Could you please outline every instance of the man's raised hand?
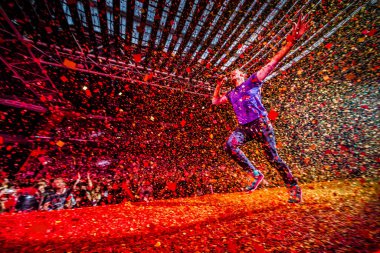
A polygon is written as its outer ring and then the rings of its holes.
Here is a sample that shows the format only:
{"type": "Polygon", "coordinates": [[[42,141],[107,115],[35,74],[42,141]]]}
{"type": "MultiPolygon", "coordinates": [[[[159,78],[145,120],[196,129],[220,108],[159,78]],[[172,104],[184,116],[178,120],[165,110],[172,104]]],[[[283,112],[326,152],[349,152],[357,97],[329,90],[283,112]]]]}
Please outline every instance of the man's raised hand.
{"type": "Polygon", "coordinates": [[[298,19],[297,23],[293,22],[293,27],[291,33],[288,35],[287,40],[288,42],[292,42],[292,43],[296,42],[299,38],[301,38],[304,33],[308,30],[310,22],[310,20],[308,20],[309,15],[307,13],[304,17],[301,13],[298,18],[298,19]]]}

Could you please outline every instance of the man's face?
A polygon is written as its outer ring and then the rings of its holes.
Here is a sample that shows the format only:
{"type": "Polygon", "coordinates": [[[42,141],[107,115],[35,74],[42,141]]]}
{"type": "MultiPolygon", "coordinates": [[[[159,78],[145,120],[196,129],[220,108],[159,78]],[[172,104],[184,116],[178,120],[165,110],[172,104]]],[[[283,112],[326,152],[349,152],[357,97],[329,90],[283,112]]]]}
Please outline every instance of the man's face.
{"type": "Polygon", "coordinates": [[[235,85],[238,85],[244,81],[245,75],[243,72],[237,69],[235,70],[230,73],[230,77],[232,81],[235,85]]]}
{"type": "Polygon", "coordinates": [[[65,187],[65,182],[63,180],[59,179],[58,179],[54,181],[54,185],[56,189],[61,189],[65,187]]]}

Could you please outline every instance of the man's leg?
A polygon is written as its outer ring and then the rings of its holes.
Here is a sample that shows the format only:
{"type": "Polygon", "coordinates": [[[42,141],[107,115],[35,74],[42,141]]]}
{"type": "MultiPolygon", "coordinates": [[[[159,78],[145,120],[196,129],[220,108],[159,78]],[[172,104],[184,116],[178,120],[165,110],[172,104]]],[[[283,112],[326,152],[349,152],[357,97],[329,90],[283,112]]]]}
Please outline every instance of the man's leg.
{"type": "Polygon", "coordinates": [[[263,145],[264,150],[267,157],[272,166],[276,168],[283,180],[285,184],[289,190],[290,196],[289,202],[302,202],[302,192],[299,186],[298,187],[297,179],[293,177],[292,173],[290,169],[287,165],[279,156],[276,147],[275,136],[273,128],[269,121],[263,118],[261,125],[262,129],[262,137],[261,141],[263,145]]]}
{"type": "Polygon", "coordinates": [[[264,178],[263,174],[258,170],[256,168],[241,150],[239,147],[250,140],[246,133],[241,129],[236,129],[230,136],[226,144],[225,149],[228,154],[247,172],[252,174],[255,179],[251,185],[246,188],[247,191],[251,191],[255,190],[264,178]]]}

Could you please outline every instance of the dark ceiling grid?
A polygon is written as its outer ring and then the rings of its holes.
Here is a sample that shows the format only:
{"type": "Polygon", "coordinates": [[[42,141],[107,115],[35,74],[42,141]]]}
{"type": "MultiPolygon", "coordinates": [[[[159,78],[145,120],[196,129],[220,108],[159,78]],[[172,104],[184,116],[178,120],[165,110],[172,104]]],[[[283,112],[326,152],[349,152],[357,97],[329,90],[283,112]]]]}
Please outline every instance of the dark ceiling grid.
{"type": "MultiPolygon", "coordinates": [[[[45,30],[43,36],[47,36],[50,38],[44,37],[46,38],[41,38],[43,42],[44,41],[50,44],[55,43],[53,44],[58,44],[58,39],[56,35],[56,31],[57,29],[55,27],[53,18],[50,14],[45,2],[42,0],[35,0],[33,8],[39,18],[38,20],[39,26],[41,30],[45,30]]],[[[29,1],[24,1],[27,2],[29,1]]]]}
{"type": "MultiPolygon", "coordinates": [[[[10,0],[4,0],[6,1],[0,2],[0,8],[6,12],[9,18],[18,24],[19,29],[22,34],[25,32],[33,33],[34,29],[34,28],[28,21],[26,16],[22,14],[22,10],[18,5],[14,3],[10,3],[10,0]]],[[[4,36],[3,39],[11,39],[14,37],[13,34],[12,29],[9,25],[5,20],[3,17],[2,19],[0,19],[2,27],[1,31],[1,35],[4,36]]]]}
{"type": "MultiPolygon", "coordinates": [[[[234,11],[229,11],[229,15],[223,16],[223,25],[219,26],[213,33],[211,37],[212,37],[208,42],[207,47],[200,51],[201,55],[201,58],[213,65],[212,59],[216,57],[219,54],[218,49],[222,46],[219,46],[223,43],[229,43],[230,39],[234,33],[232,33],[232,29],[240,31],[242,29],[241,25],[232,27],[234,21],[239,21],[241,22],[245,20],[247,10],[250,10],[250,6],[254,6],[256,3],[256,1],[251,2],[249,1],[242,0],[236,3],[238,4],[233,6],[227,9],[234,11]],[[214,40],[215,39],[219,38],[216,36],[220,36],[220,37],[216,44],[214,40]]],[[[248,21],[245,22],[248,23],[248,21]]]]}
{"type": "MultiPolygon", "coordinates": [[[[182,57],[179,64],[182,68],[178,75],[183,75],[187,67],[193,66],[193,62],[197,61],[198,57],[194,57],[194,59],[190,59],[193,53],[193,49],[198,45],[201,44],[201,39],[204,35],[210,28],[209,26],[204,24],[210,24],[213,19],[214,21],[214,17],[211,11],[216,9],[214,3],[210,3],[204,4],[204,8],[200,12],[199,18],[198,18],[194,29],[187,40],[184,44],[183,43],[184,47],[181,51],[182,57]],[[205,17],[206,15],[206,19],[204,19],[205,17]],[[189,47],[189,43],[191,44],[189,47]]],[[[194,74],[194,69],[190,74],[191,79],[194,74]]]]}
{"type": "MultiPolygon", "coordinates": [[[[282,9],[278,15],[281,19],[275,25],[271,27],[270,33],[275,33],[271,38],[264,47],[262,42],[256,44],[254,48],[249,50],[247,53],[243,50],[244,57],[240,57],[236,59],[234,65],[243,68],[247,71],[252,71],[257,65],[261,65],[265,64],[265,61],[269,59],[271,54],[273,53],[273,49],[277,49],[281,48],[281,45],[291,30],[291,25],[290,20],[296,21],[300,13],[303,13],[303,15],[312,13],[315,8],[323,1],[319,0],[309,0],[305,3],[298,4],[299,0],[297,0],[290,8],[286,7],[282,9]],[[285,17],[289,18],[281,28],[277,28],[283,21],[285,17]],[[291,14],[293,9],[294,9],[293,14],[291,14]],[[261,46],[260,49],[257,47],[261,46]],[[246,62],[243,64],[244,60],[246,62]],[[309,9],[310,3],[311,5],[309,9]]],[[[298,47],[293,49],[293,54],[298,48],[298,47]]],[[[232,65],[226,68],[231,69],[232,65]]],[[[281,61],[277,68],[282,64],[281,61]]],[[[261,26],[264,24],[262,22],[261,26]]]]}
{"type": "Polygon", "coordinates": [[[212,44],[214,40],[218,34],[223,33],[220,35],[228,34],[229,32],[228,28],[230,27],[232,21],[239,17],[238,13],[242,11],[243,8],[248,8],[246,0],[242,0],[240,1],[235,1],[228,4],[226,9],[220,18],[221,19],[212,31],[207,33],[209,34],[203,43],[202,47],[199,51],[198,57],[194,58],[193,61],[198,61],[196,66],[197,66],[194,72],[193,78],[198,79],[203,77],[206,78],[214,76],[217,74],[213,65],[207,58],[208,57],[203,58],[203,55],[212,56],[215,52],[215,45],[212,44]],[[203,65],[199,63],[199,61],[203,62],[203,65]],[[209,68],[205,67],[204,65],[209,66],[209,68]]]}
{"type": "MultiPolygon", "coordinates": [[[[187,64],[190,60],[190,57],[192,52],[188,52],[187,54],[183,53],[186,46],[189,42],[202,16],[201,14],[204,13],[205,9],[206,9],[207,3],[203,1],[200,1],[197,8],[193,14],[192,13],[193,17],[190,18],[192,19],[188,27],[186,33],[182,34],[182,39],[176,52],[176,61],[177,71],[176,71],[179,76],[183,76],[188,73],[186,71],[187,64]]],[[[191,70],[189,74],[190,76],[192,75],[191,70]]],[[[202,29],[204,27],[202,27],[198,29],[202,29]]]]}
{"type": "Polygon", "coordinates": [[[155,55],[151,58],[149,60],[156,71],[163,72],[163,70],[161,67],[162,62],[164,58],[169,57],[163,51],[163,47],[161,47],[161,42],[163,41],[164,29],[170,29],[165,27],[169,27],[168,23],[171,21],[169,21],[169,17],[171,10],[172,6],[174,12],[175,6],[173,8],[173,2],[170,0],[164,0],[161,5],[162,10],[160,13],[159,20],[160,20],[157,27],[153,28],[156,32],[154,34],[155,39],[151,41],[152,45],[150,46],[155,48],[154,53],[155,51],[155,55]]]}
{"type": "Polygon", "coordinates": [[[142,47],[146,48],[145,49],[150,46],[150,43],[152,35],[153,25],[155,24],[155,20],[158,15],[159,11],[158,2],[157,0],[150,0],[149,3],[146,15],[146,18],[144,32],[142,38],[142,47]]]}
{"type": "Polygon", "coordinates": [[[127,7],[126,24],[126,28],[125,43],[128,49],[127,50],[127,54],[130,55],[130,51],[132,51],[128,48],[132,45],[132,35],[134,18],[135,0],[127,0],[127,7]]]}
{"type": "Polygon", "coordinates": [[[165,69],[166,72],[168,69],[164,62],[166,62],[166,58],[171,57],[164,51],[166,42],[168,38],[176,16],[179,8],[180,1],[178,0],[171,4],[167,19],[165,26],[166,27],[163,27],[161,39],[157,49],[163,52],[160,57],[161,57],[160,62],[161,62],[159,68],[160,70],[165,69]],[[163,55],[164,57],[161,56],[163,55]]]}
{"type": "MultiPolygon", "coordinates": [[[[201,1],[199,0],[194,0],[192,4],[192,8],[190,5],[191,10],[190,13],[186,19],[184,25],[182,29],[179,33],[178,38],[173,48],[173,54],[181,56],[181,51],[179,51],[180,48],[183,43],[186,36],[190,34],[191,34],[191,28],[192,26],[194,28],[200,15],[196,15],[202,10],[202,7],[200,6],[199,5],[201,1]]],[[[207,4],[204,4],[203,8],[205,8],[207,4]]]]}
{"type": "Polygon", "coordinates": [[[221,41],[225,41],[216,49],[216,53],[211,57],[210,62],[212,62],[215,67],[219,64],[219,62],[223,60],[225,61],[225,57],[232,53],[231,49],[229,50],[225,48],[230,46],[234,43],[238,42],[241,38],[242,35],[247,28],[250,32],[258,22],[256,21],[263,17],[262,13],[266,10],[271,1],[272,0],[268,0],[260,6],[257,6],[255,11],[252,13],[252,17],[247,18],[246,14],[240,21],[238,25],[231,32],[227,37],[221,41]]]}
{"type": "Polygon", "coordinates": [[[154,50],[155,50],[155,43],[158,29],[159,29],[161,18],[163,14],[164,9],[165,1],[161,1],[163,2],[158,2],[157,4],[154,21],[151,25],[152,27],[151,36],[150,34],[150,39],[148,42],[148,51],[151,52],[154,50]]]}
{"type": "Polygon", "coordinates": [[[95,54],[98,54],[98,48],[97,50],[98,45],[93,23],[92,16],[91,12],[90,7],[92,3],[91,0],[83,0],[83,2],[86,18],[89,35],[89,39],[90,39],[89,43],[91,46],[91,48],[95,54]]]}
{"type": "Polygon", "coordinates": [[[197,65],[199,65],[198,61],[199,59],[199,55],[198,55],[192,59],[191,60],[191,56],[193,53],[193,48],[196,49],[200,42],[200,38],[202,38],[205,33],[210,29],[210,25],[215,18],[219,10],[218,5],[214,3],[213,4],[209,6],[208,11],[206,6],[204,10],[202,16],[206,14],[205,11],[207,10],[207,18],[203,22],[199,23],[200,21],[199,19],[197,25],[201,25],[201,26],[198,31],[193,31],[199,34],[197,36],[194,40],[194,36],[192,36],[193,39],[192,44],[187,51],[187,55],[186,53],[185,56],[184,60],[180,63],[182,68],[180,74],[180,75],[184,75],[189,67],[190,71],[189,75],[191,80],[193,76],[197,69],[197,65]]]}
{"type": "Polygon", "coordinates": [[[67,19],[63,10],[63,6],[62,5],[61,0],[52,0],[48,2],[53,8],[52,8],[55,18],[58,22],[56,25],[58,26],[58,37],[62,38],[59,41],[63,44],[59,44],[60,47],[61,45],[66,47],[73,48],[77,45],[76,44],[72,39],[68,39],[68,38],[72,38],[72,34],[67,19]]]}
{"type": "MultiPolygon", "coordinates": [[[[264,36],[259,43],[254,44],[252,48],[247,53],[246,51],[246,56],[242,59],[238,59],[236,64],[242,69],[248,64],[252,64],[246,70],[248,71],[254,64],[255,62],[260,60],[266,60],[261,58],[257,58],[261,53],[265,51],[269,52],[272,50],[266,48],[270,47],[275,41],[281,40],[284,36],[286,31],[290,25],[285,18],[291,19],[293,10],[297,4],[301,0],[297,0],[290,8],[283,8],[286,13],[278,15],[281,17],[279,21],[277,21],[275,25],[273,25],[267,33],[270,34],[276,33],[271,36],[264,36]],[[277,29],[283,21],[286,24],[283,24],[281,29],[277,29]],[[245,61],[244,65],[241,63],[245,61]],[[262,44],[265,42],[265,45],[262,44]]],[[[312,0],[308,0],[308,3],[301,8],[304,8],[312,0]]],[[[296,13],[298,13],[296,9],[296,13]]]]}
{"type": "MultiPolygon", "coordinates": [[[[288,0],[282,0],[277,3],[276,6],[267,10],[269,13],[262,15],[265,19],[261,21],[259,26],[255,29],[253,33],[247,33],[231,45],[229,49],[233,51],[234,53],[228,60],[221,68],[223,71],[227,71],[231,69],[236,68],[237,64],[236,60],[244,58],[244,51],[252,47],[252,45],[264,32],[270,26],[281,11],[289,2],[288,0]],[[239,48],[238,43],[242,46],[239,48]]],[[[255,43],[260,43],[259,41],[255,43]]]]}
{"type": "MultiPolygon", "coordinates": [[[[315,33],[309,36],[307,32],[304,36],[309,38],[301,41],[303,42],[299,45],[295,44],[297,45],[292,49],[288,55],[284,57],[272,72],[272,74],[267,78],[271,78],[271,75],[275,74],[275,72],[283,66],[287,60],[289,58],[300,48],[306,45],[307,44],[316,37],[317,33],[315,33]]],[[[287,34],[289,34],[290,32],[290,24],[289,27],[285,26],[281,29],[283,29],[287,28],[287,33],[279,40],[277,42],[274,46],[274,48],[279,48],[280,46],[286,38],[287,34]]],[[[314,4],[311,9],[308,10],[308,13],[314,12],[315,7],[316,8],[320,8],[322,6],[318,5],[323,1],[319,0],[318,3],[314,4]]],[[[320,31],[324,29],[325,27],[323,24],[322,19],[315,21],[319,23],[314,26],[316,26],[320,25],[322,27],[320,31]]],[[[272,53],[269,49],[268,51],[264,53],[261,57],[262,58],[269,58],[268,54],[272,53]]],[[[258,63],[259,62],[255,62],[248,68],[250,69],[255,68],[258,63]]],[[[293,18],[295,21],[298,15],[294,15],[293,18]]]]}
{"type": "Polygon", "coordinates": [[[15,40],[11,45],[19,50],[2,51],[0,57],[1,61],[5,64],[8,69],[13,72],[15,78],[20,80],[28,91],[33,91],[36,100],[40,100],[45,103],[41,98],[45,96],[45,98],[49,96],[59,102],[61,101],[61,97],[55,85],[47,74],[47,71],[42,67],[39,56],[34,53],[32,49],[31,43],[27,41],[18,29],[11,11],[7,13],[2,8],[0,9],[3,23],[7,24],[13,37],[15,40]]]}
{"type": "MultiPolygon", "coordinates": [[[[73,20],[73,27],[75,31],[75,34],[72,34],[72,38],[75,40],[79,39],[78,40],[78,46],[80,51],[82,51],[83,47],[87,42],[88,41],[85,37],[84,35],[84,31],[85,29],[84,24],[81,20],[79,16],[77,5],[77,2],[75,1],[67,1],[67,4],[69,8],[72,20],[73,20]]],[[[70,38],[69,38],[67,39],[72,39],[70,38]]]]}
{"type": "Polygon", "coordinates": [[[141,16],[141,21],[139,27],[140,34],[138,42],[138,47],[141,49],[143,47],[142,43],[146,28],[145,28],[147,24],[148,10],[151,0],[144,0],[143,2],[143,6],[141,16]]]}
{"type": "Polygon", "coordinates": [[[206,8],[207,4],[206,0],[200,0],[196,11],[193,15],[194,15],[192,22],[190,24],[186,34],[183,36],[183,40],[178,49],[177,52],[178,55],[181,55],[179,64],[182,65],[182,60],[186,58],[188,57],[186,56],[191,54],[190,53],[185,55],[183,53],[186,46],[190,40],[196,28],[198,23],[202,16],[202,14],[206,8]]]}
{"type": "Polygon", "coordinates": [[[180,13],[180,18],[176,26],[176,30],[174,30],[172,34],[172,38],[168,47],[167,48],[167,52],[168,54],[172,54],[175,45],[180,37],[179,35],[183,29],[186,21],[188,17],[189,17],[192,9],[192,4],[193,6],[194,2],[193,0],[187,0],[185,4],[185,6],[181,14],[180,13]]]}
{"type": "Polygon", "coordinates": [[[180,27],[185,15],[184,13],[186,12],[186,8],[189,8],[188,3],[189,5],[189,0],[178,0],[178,9],[173,10],[173,18],[168,17],[169,26],[167,31],[169,32],[163,36],[162,45],[163,45],[162,50],[168,55],[170,55],[170,48],[173,43],[173,40],[176,40],[176,35],[178,30],[179,32],[180,27]]]}
{"type": "Polygon", "coordinates": [[[35,12],[33,7],[29,1],[23,1],[17,0],[19,1],[13,1],[13,5],[14,4],[18,6],[20,11],[19,15],[15,14],[20,17],[21,17],[23,13],[24,19],[27,23],[28,21],[32,24],[33,30],[33,36],[32,40],[36,41],[40,39],[42,39],[46,40],[47,36],[46,37],[46,32],[40,25],[40,23],[39,18],[35,12]]]}
{"type": "MultiPolygon", "coordinates": [[[[217,55],[219,57],[213,57],[211,61],[215,62],[215,66],[218,66],[221,62],[223,63],[227,62],[227,56],[231,57],[231,55],[227,55],[227,54],[223,52],[232,52],[232,47],[234,47],[233,44],[238,45],[238,42],[243,41],[242,38],[247,36],[247,34],[243,34],[248,32],[247,28],[248,28],[250,32],[254,30],[251,34],[255,33],[256,30],[259,26],[260,22],[263,22],[264,16],[266,16],[265,10],[266,11],[271,11],[266,9],[270,5],[271,1],[266,1],[258,10],[250,21],[247,25],[244,30],[239,30],[239,35],[229,44],[223,43],[217,55]],[[226,50],[225,47],[229,47],[226,50]]],[[[243,42],[239,45],[243,45],[244,42],[243,42]]],[[[234,33],[237,31],[235,30],[232,32],[234,33]]],[[[242,23],[239,23],[239,27],[240,25],[242,23]]]]}
{"type": "MultiPolygon", "coordinates": [[[[262,18],[263,16],[264,20],[260,20],[260,25],[255,26],[253,32],[248,32],[242,36],[239,36],[238,40],[231,45],[228,50],[234,52],[233,55],[230,55],[228,61],[226,62],[219,61],[219,64],[216,64],[219,68],[224,69],[225,73],[238,66],[239,66],[239,60],[242,61],[245,56],[245,52],[249,53],[253,48],[254,43],[262,45],[262,41],[259,41],[259,39],[266,36],[262,36],[265,30],[267,30],[273,23],[275,19],[283,9],[287,7],[286,4],[291,3],[288,1],[279,1],[274,8],[267,9],[269,13],[263,13],[262,18]],[[227,63],[230,66],[226,66],[227,63]],[[231,63],[228,62],[231,61],[231,63]]],[[[228,58],[226,57],[223,59],[225,60],[228,58]]],[[[268,35],[271,32],[267,32],[268,35]]]]}
{"type": "Polygon", "coordinates": [[[99,0],[98,3],[98,7],[100,22],[101,32],[102,42],[103,48],[102,48],[104,56],[109,57],[110,55],[110,48],[109,39],[110,33],[108,28],[107,19],[107,7],[106,0],[99,0]]]}
{"type": "Polygon", "coordinates": [[[118,57],[120,53],[119,51],[120,43],[120,19],[121,15],[120,8],[120,0],[113,0],[113,15],[114,21],[113,19],[114,28],[113,26],[114,32],[113,37],[114,39],[113,50],[115,57],[118,57]]]}
{"type": "MultiPolygon", "coordinates": [[[[175,88],[210,93],[209,84],[217,75],[237,66],[245,66],[249,69],[257,65],[256,59],[262,58],[273,53],[274,48],[278,48],[286,36],[285,31],[289,31],[285,16],[291,14],[291,19],[295,19],[295,11],[301,8],[310,10],[309,2],[315,2],[319,0],[274,0],[259,0],[253,11],[249,11],[249,7],[253,5],[254,0],[223,0],[213,1],[201,0],[197,6],[197,0],[182,1],[185,6],[182,12],[178,12],[181,1],[155,0],[126,0],[121,2],[117,0],[54,0],[50,1],[40,0],[5,0],[0,4],[10,10],[8,16],[15,16],[12,20],[25,37],[33,40],[35,44],[46,43],[47,47],[57,45],[72,50],[78,47],[83,48],[85,44],[95,51],[90,54],[96,54],[98,48],[103,48],[104,53],[99,54],[106,59],[99,63],[96,58],[91,58],[97,63],[94,67],[97,72],[102,65],[108,68],[112,65],[107,60],[108,56],[126,62],[130,65],[128,70],[122,75],[139,72],[138,77],[140,81],[144,79],[144,75],[155,72],[155,79],[163,81],[171,79],[163,85],[175,88]],[[135,8],[136,4],[143,9],[139,19],[139,27],[138,42],[132,41],[132,37],[127,35],[137,26],[132,23],[136,21],[135,8]],[[139,64],[133,65],[132,53],[141,53],[142,60],[139,64]],[[163,22],[165,4],[170,6],[167,21],[163,22]],[[270,3],[255,21],[254,17],[265,3],[270,3]],[[210,9],[210,13],[203,15],[209,3],[215,4],[210,9]],[[163,32],[159,45],[155,43],[161,30],[163,32]],[[94,9],[101,14],[98,22],[94,13],[94,9]],[[272,12],[276,8],[280,10],[271,20],[272,12]],[[125,41],[118,43],[119,36],[123,37],[126,33],[125,41]],[[235,11],[239,12],[232,20],[231,16],[235,11]],[[13,8],[8,7],[9,2],[15,4],[13,8]],[[205,87],[201,87],[200,79],[205,83],[205,87]],[[69,14],[65,6],[69,2],[69,14]],[[130,29],[124,29],[124,25],[130,25],[130,29]],[[277,5],[284,2],[282,8],[277,5]],[[118,54],[121,50],[126,55],[118,54]],[[119,10],[122,4],[123,11],[119,10]]],[[[121,75],[119,70],[112,74],[121,75]]],[[[55,54],[54,50],[46,51],[55,54]]],[[[70,54],[65,57],[71,60],[70,54]]],[[[333,5],[336,1],[328,5],[333,5]]]]}
{"type": "MultiPolygon", "coordinates": [[[[258,36],[262,31],[270,22],[276,15],[272,14],[271,10],[277,10],[276,8],[280,7],[287,2],[281,1],[275,3],[273,2],[272,4],[277,6],[270,9],[266,8],[270,5],[269,1],[262,6],[253,19],[254,19],[245,30],[238,32],[240,33],[237,38],[236,37],[232,43],[227,45],[223,45],[222,47],[226,46],[229,48],[222,51],[230,52],[228,54],[224,53],[220,56],[218,55],[219,59],[214,64],[217,68],[220,64],[224,66],[234,59],[242,57],[241,51],[245,48],[249,48],[252,46],[250,40],[254,36],[258,36]],[[262,25],[265,23],[265,26],[262,25]]],[[[231,67],[236,69],[236,64],[232,64],[231,67]]],[[[227,72],[223,67],[219,67],[222,71],[227,72]]],[[[212,59],[216,60],[217,58],[212,59]]]]}
{"type": "MultiPolygon", "coordinates": [[[[8,1],[0,4],[6,9],[1,8],[1,13],[8,17],[3,16],[1,20],[3,25],[4,31],[1,31],[1,39],[8,39],[0,45],[5,47],[0,49],[1,53],[0,57],[2,62],[6,67],[13,72],[15,78],[19,79],[24,85],[28,85],[36,80],[41,78],[37,73],[37,67],[32,60],[25,59],[23,55],[28,55],[26,48],[22,44],[22,42],[18,40],[13,28],[17,30],[20,34],[24,31],[25,24],[32,21],[22,9],[22,6],[14,2],[8,1]],[[10,46],[15,46],[23,49],[21,53],[10,49],[10,46]],[[32,68],[24,68],[31,64],[32,68]],[[8,18],[10,22],[6,22],[8,18]],[[11,23],[14,27],[12,28],[11,23]]],[[[27,28],[32,34],[37,33],[38,25],[37,27],[37,21],[27,28]]],[[[31,89],[38,99],[38,92],[31,85],[31,89]]]]}
{"type": "MultiPolygon", "coordinates": [[[[167,54],[171,56],[167,58],[163,61],[163,65],[167,65],[168,67],[168,72],[173,73],[171,72],[177,73],[177,69],[174,63],[177,56],[172,55],[172,52],[174,48],[176,42],[178,41],[179,37],[177,34],[182,30],[185,24],[187,18],[190,14],[192,1],[187,0],[183,9],[182,13],[177,13],[175,17],[179,18],[177,23],[172,25],[172,29],[170,30],[170,34],[168,37],[168,40],[170,35],[171,39],[169,44],[167,48],[167,54]],[[181,15],[178,17],[177,14],[181,15]]],[[[166,44],[165,47],[166,49],[166,44]]]]}
{"type": "Polygon", "coordinates": [[[179,7],[180,1],[181,0],[176,1],[172,2],[169,10],[167,20],[164,27],[162,29],[162,33],[160,42],[158,46],[157,45],[157,49],[162,51],[164,50],[166,41],[168,37],[175,18],[179,7]]]}
{"type": "Polygon", "coordinates": [[[186,56],[189,55],[194,54],[195,55],[198,48],[199,47],[197,47],[193,54],[192,48],[197,46],[195,45],[202,45],[205,39],[204,34],[208,31],[213,29],[213,27],[211,28],[207,26],[204,26],[204,24],[210,24],[212,19],[214,23],[215,18],[211,15],[210,15],[214,7],[215,8],[216,8],[214,2],[208,2],[201,15],[191,36],[182,53],[182,56],[186,56]],[[203,38],[202,42],[196,42],[201,40],[200,39],[200,38],[203,38]]]}
{"type": "Polygon", "coordinates": [[[291,25],[285,18],[295,20],[299,13],[302,13],[304,8],[314,1],[312,0],[308,0],[307,4],[303,4],[301,8],[296,8],[298,3],[301,0],[297,0],[289,9],[285,8],[286,12],[283,16],[280,13],[281,18],[272,28],[268,33],[277,32],[273,37],[265,36],[263,40],[268,40],[264,46],[261,45],[264,43],[257,43],[250,52],[248,52],[244,59],[238,59],[236,64],[241,68],[248,72],[252,71],[257,65],[268,59],[267,55],[273,52],[272,51],[271,48],[278,48],[286,38],[286,33],[289,32],[291,25]],[[281,29],[277,28],[282,25],[281,29]],[[243,64],[244,60],[246,62],[243,64]],[[281,23],[285,22],[285,24],[281,23]]]}
{"type": "Polygon", "coordinates": [[[141,47],[139,47],[139,45],[138,41],[140,36],[140,32],[141,16],[144,10],[143,9],[143,4],[141,1],[137,0],[135,0],[135,4],[133,14],[133,25],[132,36],[131,41],[134,48],[134,53],[138,53],[141,51],[141,47]]]}
{"type": "MultiPolygon", "coordinates": [[[[0,8],[4,10],[8,15],[10,19],[15,21],[18,25],[21,34],[26,34],[33,33],[34,29],[34,28],[24,15],[22,15],[22,11],[14,2],[12,3],[11,4],[9,0],[5,0],[1,2],[0,3],[0,8]]],[[[0,25],[1,25],[0,29],[1,35],[3,39],[10,39],[13,37],[12,34],[12,30],[7,23],[1,22],[0,25]]]]}
{"type": "Polygon", "coordinates": [[[155,45],[154,45],[157,50],[162,51],[163,47],[161,47],[161,43],[164,31],[169,21],[168,19],[171,11],[172,5],[173,5],[171,0],[165,0],[165,2],[162,6],[163,10],[160,17],[160,21],[158,29],[157,28],[156,38],[154,42],[155,45]]]}
{"type": "MultiPolygon", "coordinates": [[[[226,41],[221,46],[217,45],[215,48],[215,54],[209,60],[214,67],[218,66],[220,62],[223,63],[230,57],[236,53],[236,47],[238,47],[240,42],[249,37],[249,34],[244,35],[241,37],[245,30],[249,27],[249,32],[252,27],[256,27],[256,24],[259,24],[264,18],[264,14],[270,5],[271,0],[268,0],[260,6],[257,6],[257,10],[251,19],[242,17],[243,21],[241,26],[232,34],[228,36],[228,38],[223,39],[223,36],[221,41],[226,41]],[[235,43],[237,44],[233,48],[229,48],[235,43]]],[[[227,34],[223,35],[227,36],[227,34]]]]}
{"type": "Polygon", "coordinates": [[[213,56],[216,52],[218,45],[213,45],[212,43],[215,37],[219,31],[223,31],[223,29],[226,29],[225,33],[222,34],[220,41],[224,41],[225,37],[228,36],[229,32],[228,28],[229,28],[233,21],[233,20],[237,20],[241,19],[241,15],[239,15],[239,11],[243,13],[243,11],[249,8],[250,1],[240,0],[242,1],[237,1],[229,3],[228,7],[226,9],[225,13],[230,13],[227,15],[222,15],[221,20],[215,28],[210,34],[207,39],[202,46],[202,48],[199,52],[198,57],[194,58],[193,61],[198,61],[200,58],[205,64],[210,63],[210,69],[205,68],[202,65],[198,64],[198,67],[195,69],[193,78],[197,79],[203,76],[211,76],[215,75],[214,67],[213,63],[209,61],[209,58],[213,56]],[[231,21],[231,15],[233,12],[228,10],[235,10],[237,15],[231,21]],[[204,53],[208,53],[207,57],[203,60],[202,57],[204,53]]]}
{"type": "Polygon", "coordinates": [[[152,28],[150,36],[150,38],[148,41],[148,45],[146,49],[146,52],[145,63],[148,68],[155,69],[158,67],[158,62],[160,57],[156,57],[160,55],[161,55],[160,52],[155,49],[155,43],[158,30],[160,26],[161,16],[162,18],[165,2],[166,1],[162,1],[157,3],[157,6],[155,11],[155,15],[153,23],[149,24],[152,28]]]}

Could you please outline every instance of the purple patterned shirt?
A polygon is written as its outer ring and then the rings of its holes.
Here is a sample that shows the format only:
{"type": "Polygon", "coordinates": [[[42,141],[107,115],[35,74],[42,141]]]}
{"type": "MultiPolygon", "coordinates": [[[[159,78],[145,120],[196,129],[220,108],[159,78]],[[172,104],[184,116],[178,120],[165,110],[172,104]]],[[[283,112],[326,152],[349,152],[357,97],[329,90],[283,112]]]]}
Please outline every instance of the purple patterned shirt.
{"type": "Polygon", "coordinates": [[[251,122],[255,120],[268,114],[262,103],[261,98],[261,93],[260,89],[262,85],[262,81],[259,81],[256,74],[253,74],[246,80],[241,84],[226,94],[229,101],[232,105],[236,116],[238,120],[239,124],[243,125],[251,122]]]}

